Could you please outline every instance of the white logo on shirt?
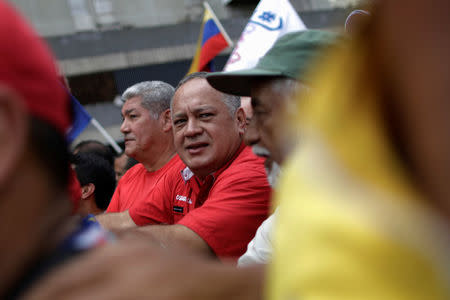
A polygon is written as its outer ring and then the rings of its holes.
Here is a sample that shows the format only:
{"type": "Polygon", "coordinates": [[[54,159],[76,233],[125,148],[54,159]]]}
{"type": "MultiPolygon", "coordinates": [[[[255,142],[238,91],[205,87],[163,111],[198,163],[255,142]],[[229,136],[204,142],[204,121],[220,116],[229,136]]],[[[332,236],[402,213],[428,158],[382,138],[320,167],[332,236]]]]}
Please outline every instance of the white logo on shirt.
{"type": "Polygon", "coordinates": [[[189,203],[190,204],[192,204],[192,200],[191,199],[186,197],[186,196],[177,195],[176,197],[176,201],[177,200],[189,203]]]}
{"type": "Polygon", "coordinates": [[[185,182],[191,179],[194,175],[194,173],[187,167],[181,171],[181,173],[182,177],[185,182]]]}

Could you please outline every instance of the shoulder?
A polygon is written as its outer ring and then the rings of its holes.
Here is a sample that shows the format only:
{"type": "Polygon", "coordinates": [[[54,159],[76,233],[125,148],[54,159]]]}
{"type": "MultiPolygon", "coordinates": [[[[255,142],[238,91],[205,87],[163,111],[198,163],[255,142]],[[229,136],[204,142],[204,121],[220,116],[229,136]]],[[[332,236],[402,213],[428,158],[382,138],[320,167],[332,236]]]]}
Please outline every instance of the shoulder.
{"type": "Polygon", "coordinates": [[[184,163],[181,159],[177,153],[166,165],[165,168],[167,171],[170,170],[174,171],[179,173],[180,172],[185,168],[185,164],[184,163]]]}
{"type": "Polygon", "coordinates": [[[265,158],[260,157],[254,154],[251,147],[250,146],[246,146],[236,158],[234,162],[231,164],[237,167],[247,164],[259,165],[263,167],[264,167],[264,164],[265,158]]]}
{"type": "Polygon", "coordinates": [[[227,169],[225,169],[219,177],[225,178],[228,177],[247,178],[245,179],[254,178],[259,178],[263,179],[267,181],[264,165],[264,158],[259,157],[255,155],[250,147],[246,146],[230,165],[227,169]]]}
{"type": "Polygon", "coordinates": [[[215,194],[219,193],[223,196],[222,194],[237,195],[249,197],[253,196],[256,197],[262,197],[265,199],[270,196],[271,187],[268,181],[264,165],[264,160],[253,153],[250,147],[246,147],[232,163],[230,166],[217,176],[216,180],[212,188],[211,192],[215,194]]]}
{"type": "Polygon", "coordinates": [[[186,166],[177,153],[166,165],[164,168],[163,172],[163,176],[160,177],[168,184],[174,184],[178,182],[184,182],[182,176],[182,172],[186,167],[186,166]]]}
{"type": "Polygon", "coordinates": [[[135,180],[137,178],[142,176],[142,174],[145,174],[146,170],[142,163],[138,163],[127,171],[122,177],[119,181],[119,184],[125,184],[135,180]]]}

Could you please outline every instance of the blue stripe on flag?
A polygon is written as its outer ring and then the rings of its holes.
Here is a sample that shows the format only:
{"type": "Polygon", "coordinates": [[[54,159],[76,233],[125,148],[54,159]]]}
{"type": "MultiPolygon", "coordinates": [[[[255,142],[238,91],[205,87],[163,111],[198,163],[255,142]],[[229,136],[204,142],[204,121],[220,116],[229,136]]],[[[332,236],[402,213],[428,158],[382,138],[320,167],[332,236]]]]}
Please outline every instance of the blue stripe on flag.
{"type": "Polygon", "coordinates": [[[204,45],[206,41],[217,34],[221,33],[220,32],[220,31],[213,19],[209,19],[204,25],[203,32],[202,45],[204,45]]]}

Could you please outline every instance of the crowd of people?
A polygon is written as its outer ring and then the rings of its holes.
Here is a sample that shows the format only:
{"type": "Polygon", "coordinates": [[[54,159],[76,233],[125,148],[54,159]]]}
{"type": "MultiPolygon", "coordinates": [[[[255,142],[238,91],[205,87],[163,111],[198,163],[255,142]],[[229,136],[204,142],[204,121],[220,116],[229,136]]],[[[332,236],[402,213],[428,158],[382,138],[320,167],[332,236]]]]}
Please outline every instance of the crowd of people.
{"type": "Polygon", "coordinates": [[[125,152],[116,158],[107,146],[97,141],[83,141],[70,151],[64,136],[73,119],[67,92],[49,50],[27,23],[5,0],[0,2],[0,97],[0,211],[2,256],[0,263],[0,298],[33,300],[56,299],[448,299],[450,295],[450,191],[447,181],[450,177],[450,101],[450,6],[448,0],[436,0],[432,5],[419,0],[377,1],[369,9],[351,13],[343,33],[308,29],[283,35],[254,67],[241,71],[189,74],[175,87],[158,80],[135,83],[122,94],[122,131],[125,152]]]}

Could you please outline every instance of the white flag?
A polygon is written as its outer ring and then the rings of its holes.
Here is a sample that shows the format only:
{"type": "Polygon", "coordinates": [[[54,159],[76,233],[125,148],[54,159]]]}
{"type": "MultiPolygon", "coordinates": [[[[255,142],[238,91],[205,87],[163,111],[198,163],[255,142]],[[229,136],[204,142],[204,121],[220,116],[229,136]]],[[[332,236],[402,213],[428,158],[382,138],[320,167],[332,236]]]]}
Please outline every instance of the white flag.
{"type": "Polygon", "coordinates": [[[250,68],[256,65],[258,61],[272,46],[277,39],[288,32],[305,30],[306,27],[288,0],[261,0],[255,10],[244,30],[237,44],[224,67],[224,71],[232,71],[250,68]]]}

